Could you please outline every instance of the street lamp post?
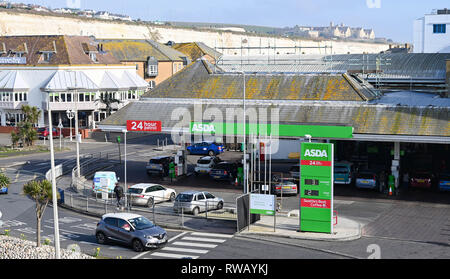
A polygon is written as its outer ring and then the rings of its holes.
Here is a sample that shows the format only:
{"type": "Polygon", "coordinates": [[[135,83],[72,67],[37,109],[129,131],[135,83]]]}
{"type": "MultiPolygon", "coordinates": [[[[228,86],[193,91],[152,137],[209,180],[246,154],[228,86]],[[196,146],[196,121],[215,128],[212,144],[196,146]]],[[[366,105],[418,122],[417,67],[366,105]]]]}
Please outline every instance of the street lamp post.
{"type": "Polygon", "coordinates": [[[54,232],[55,254],[55,258],[60,260],[60,249],[59,228],[59,224],[57,198],[56,180],[55,169],[55,159],[54,155],[53,136],[52,132],[53,130],[52,125],[52,121],[50,105],[49,96],[48,97],[47,106],[49,126],[50,135],[49,136],[49,140],[51,160],[51,170],[52,194],[54,221],[54,232]]]}
{"type": "Polygon", "coordinates": [[[74,91],[74,95],[73,99],[75,103],[75,125],[76,145],[76,153],[77,173],[77,177],[81,177],[80,170],[80,155],[79,144],[81,140],[81,138],[79,134],[78,115],[78,104],[77,106],[78,100],[78,96],[77,83],[76,72],[74,71],[69,71],[69,73],[73,73],[74,75],[74,87],[72,88],[68,88],[68,90],[72,90],[74,91]]]}

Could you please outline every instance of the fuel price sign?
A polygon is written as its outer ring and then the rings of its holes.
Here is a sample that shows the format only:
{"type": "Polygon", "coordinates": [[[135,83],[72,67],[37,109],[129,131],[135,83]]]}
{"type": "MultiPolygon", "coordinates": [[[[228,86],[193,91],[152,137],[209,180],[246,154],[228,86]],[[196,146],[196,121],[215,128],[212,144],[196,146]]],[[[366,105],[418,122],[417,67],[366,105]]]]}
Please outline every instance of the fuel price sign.
{"type": "Polygon", "coordinates": [[[332,144],[314,143],[302,143],[301,150],[300,187],[301,185],[300,200],[300,231],[310,232],[333,233],[333,222],[332,218],[333,208],[333,178],[334,152],[332,144]]]}

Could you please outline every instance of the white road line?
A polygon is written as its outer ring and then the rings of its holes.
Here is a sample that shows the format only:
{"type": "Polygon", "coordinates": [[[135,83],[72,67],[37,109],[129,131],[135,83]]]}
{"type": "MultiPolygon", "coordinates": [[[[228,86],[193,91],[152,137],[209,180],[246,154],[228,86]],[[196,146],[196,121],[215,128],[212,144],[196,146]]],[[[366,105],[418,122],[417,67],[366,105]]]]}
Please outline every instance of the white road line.
{"type": "Polygon", "coordinates": [[[200,236],[214,237],[223,238],[231,238],[234,236],[232,235],[221,234],[209,233],[194,232],[192,233],[191,234],[191,235],[200,236]]]}
{"type": "MultiPolygon", "coordinates": [[[[169,243],[178,238],[188,233],[189,232],[184,232],[180,234],[179,234],[172,238],[168,240],[169,243]]],[[[149,251],[141,253],[134,257],[131,258],[133,259],[138,259],[147,254],[151,252],[152,251],[149,251]]]]}
{"type": "Polygon", "coordinates": [[[174,258],[180,259],[185,258],[189,258],[196,259],[199,257],[197,256],[187,255],[166,253],[156,252],[151,255],[153,256],[163,257],[174,258]]]}
{"type": "Polygon", "coordinates": [[[174,251],[179,252],[190,253],[205,254],[209,252],[209,250],[195,249],[180,248],[174,247],[165,247],[160,250],[169,251],[174,251]]]}
{"type": "Polygon", "coordinates": [[[214,248],[218,246],[214,244],[195,243],[188,242],[187,242],[178,241],[171,244],[174,245],[182,246],[195,247],[210,248],[214,248]]]}
{"type": "Polygon", "coordinates": [[[204,242],[221,243],[225,242],[227,240],[221,239],[206,238],[192,237],[185,237],[181,239],[186,240],[197,241],[204,242]]]}

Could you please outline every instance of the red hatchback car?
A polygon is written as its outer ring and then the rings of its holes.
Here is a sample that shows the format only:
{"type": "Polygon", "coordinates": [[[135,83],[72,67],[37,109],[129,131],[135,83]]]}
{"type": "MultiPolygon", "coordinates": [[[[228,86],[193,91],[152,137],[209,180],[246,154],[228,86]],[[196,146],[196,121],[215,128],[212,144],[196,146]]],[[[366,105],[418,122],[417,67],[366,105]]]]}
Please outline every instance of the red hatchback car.
{"type": "MultiPolygon", "coordinates": [[[[37,131],[39,140],[40,139],[46,138],[47,140],[49,137],[49,129],[48,127],[38,128],[37,131]]],[[[54,128],[53,129],[53,138],[56,138],[60,136],[60,133],[58,129],[54,128]]]]}
{"type": "Polygon", "coordinates": [[[414,172],[416,173],[412,173],[410,179],[410,185],[411,187],[420,188],[430,188],[432,187],[432,183],[433,175],[427,172],[414,172]]]}

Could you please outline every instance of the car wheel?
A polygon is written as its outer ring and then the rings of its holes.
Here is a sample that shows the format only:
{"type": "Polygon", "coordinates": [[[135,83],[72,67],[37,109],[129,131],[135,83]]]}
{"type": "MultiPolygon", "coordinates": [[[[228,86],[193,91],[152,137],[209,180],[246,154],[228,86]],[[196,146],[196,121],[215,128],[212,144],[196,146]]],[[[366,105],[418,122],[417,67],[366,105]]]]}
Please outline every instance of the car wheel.
{"type": "Polygon", "coordinates": [[[107,238],[104,233],[100,232],[99,231],[96,235],[96,239],[98,244],[106,244],[107,242],[107,238]]]}
{"type": "Polygon", "coordinates": [[[144,246],[143,245],[139,239],[134,239],[132,243],[133,249],[134,251],[138,252],[142,252],[144,250],[144,246]]]}
{"type": "Polygon", "coordinates": [[[175,193],[172,192],[170,195],[170,202],[173,202],[174,201],[176,197],[175,193]]]}
{"type": "Polygon", "coordinates": [[[215,156],[215,152],[212,150],[211,149],[208,153],[209,156],[215,156]]]}
{"type": "Polygon", "coordinates": [[[223,202],[219,202],[217,206],[218,211],[219,210],[223,208],[223,202]]]}
{"type": "Polygon", "coordinates": [[[151,208],[151,206],[152,208],[154,204],[154,200],[151,196],[148,200],[147,205],[147,207],[151,208]]]}
{"type": "Polygon", "coordinates": [[[197,207],[195,208],[194,208],[192,212],[194,216],[197,216],[199,213],[199,208],[197,207]]]}

